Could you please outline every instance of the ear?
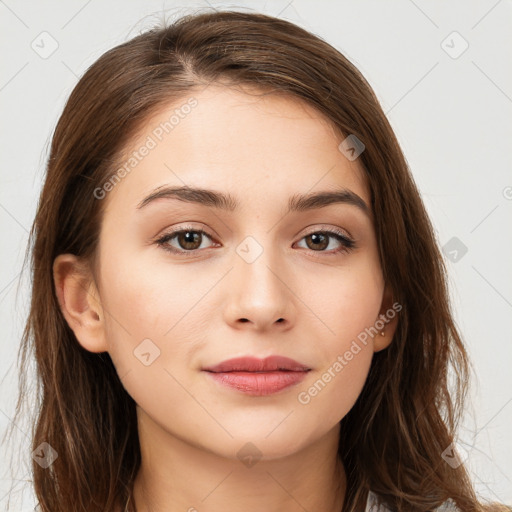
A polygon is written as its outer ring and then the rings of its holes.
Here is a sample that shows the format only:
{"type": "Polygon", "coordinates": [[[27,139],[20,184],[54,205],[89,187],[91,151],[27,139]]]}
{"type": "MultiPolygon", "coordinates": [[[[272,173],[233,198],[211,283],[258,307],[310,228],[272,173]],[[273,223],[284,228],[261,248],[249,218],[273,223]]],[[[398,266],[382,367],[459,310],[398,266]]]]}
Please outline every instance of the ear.
{"type": "Polygon", "coordinates": [[[53,276],[57,295],[61,310],[69,326],[73,331],[78,341],[86,350],[96,353],[107,351],[103,310],[99,298],[99,294],[95,284],[93,276],[89,266],[76,256],[71,254],[61,254],[54,260],[53,269],[53,276]]]}
{"type": "Polygon", "coordinates": [[[379,316],[380,321],[378,325],[384,324],[383,328],[380,331],[373,339],[374,343],[374,353],[387,348],[391,343],[398,324],[399,311],[402,309],[402,305],[393,301],[393,294],[390,285],[386,284],[381,305],[379,316]]]}

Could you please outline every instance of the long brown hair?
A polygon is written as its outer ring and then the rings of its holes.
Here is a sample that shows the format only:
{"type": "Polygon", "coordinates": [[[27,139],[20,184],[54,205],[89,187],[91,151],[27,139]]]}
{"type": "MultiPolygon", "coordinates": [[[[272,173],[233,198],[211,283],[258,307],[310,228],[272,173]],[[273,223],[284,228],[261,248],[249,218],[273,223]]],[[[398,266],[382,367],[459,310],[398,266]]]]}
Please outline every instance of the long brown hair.
{"type": "MultiPolygon", "coordinates": [[[[362,511],[370,489],[393,511],[429,511],[451,498],[463,512],[484,510],[477,500],[465,466],[448,464],[441,455],[453,442],[468,386],[469,361],[450,310],[445,266],[430,222],[395,135],[366,79],[341,53],[319,37],[287,21],[262,14],[222,11],[190,14],[169,25],[154,28],[106,52],[86,72],[71,93],[53,135],[46,176],[30,238],[32,285],[31,307],[21,346],[22,376],[26,373],[29,352],[35,355],[38,388],[37,416],[32,434],[32,449],[46,441],[59,455],[47,469],[32,461],[34,489],[42,512],[97,511],[115,510],[127,503],[140,463],[135,404],[123,387],[108,353],[90,353],[81,347],[60,311],[52,276],[52,265],[57,255],[69,252],[87,259],[94,258],[102,216],[101,203],[93,193],[119,168],[122,150],[144,120],[169,101],[181,101],[196,90],[214,82],[256,86],[264,93],[282,93],[306,102],[324,114],[341,136],[355,135],[366,147],[360,158],[370,189],[383,276],[393,289],[394,297],[403,307],[393,341],[388,348],[374,355],[368,379],[355,405],[342,420],[339,454],[347,473],[347,491],[343,512],[362,511]]],[[[16,411],[18,416],[25,393],[22,378],[16,411]]]]}

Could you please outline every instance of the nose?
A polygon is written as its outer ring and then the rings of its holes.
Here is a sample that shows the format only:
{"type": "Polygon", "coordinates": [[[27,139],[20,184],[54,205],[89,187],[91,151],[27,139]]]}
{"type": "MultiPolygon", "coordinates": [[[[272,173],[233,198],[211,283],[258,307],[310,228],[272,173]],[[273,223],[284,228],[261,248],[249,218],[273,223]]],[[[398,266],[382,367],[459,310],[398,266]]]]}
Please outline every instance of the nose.
{"type": "Polygon", "coordinates": [[[245,257],[243,251],[234,255],[234,266],[225,284],[229,298],[224,312],[226,322],[236,329],[244,328],[260,331],[271,329],[287,330],[294,324],[295,301],[293,277],[289,268],[287,269],[284,260],[274,251],[265,248],[253,262],[251,258],[245,257]]]}

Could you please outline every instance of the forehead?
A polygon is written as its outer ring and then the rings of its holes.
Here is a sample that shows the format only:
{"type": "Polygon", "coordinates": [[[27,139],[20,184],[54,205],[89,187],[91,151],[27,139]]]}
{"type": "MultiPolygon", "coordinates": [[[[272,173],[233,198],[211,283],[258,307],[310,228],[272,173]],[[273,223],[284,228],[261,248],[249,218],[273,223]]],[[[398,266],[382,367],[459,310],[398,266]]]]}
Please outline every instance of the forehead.
{"type": "Polygon", "coordinates": [[[134,136],[126,146],[114,173],[124,167],[123,176],[108,194],[107,201],[116,201],[116,196],[122,196],[124,201],[136,205],[149,190],[169,184],[232,191],[241,201],[262,200],[280,201],[298,192],[303,193],[319,188],[326,189],[342,186],[351,189],[369,203],[369,197],[364,172],[358,162],[347,159],[338,147],[343,137],[323,114],[305,102],[289,95],[270,93],[254,87],[230,87],[222,85],[211,85],[202,89],[194,89],[180,99],[161,105],[158,111],[142,123],[134,136]]]}

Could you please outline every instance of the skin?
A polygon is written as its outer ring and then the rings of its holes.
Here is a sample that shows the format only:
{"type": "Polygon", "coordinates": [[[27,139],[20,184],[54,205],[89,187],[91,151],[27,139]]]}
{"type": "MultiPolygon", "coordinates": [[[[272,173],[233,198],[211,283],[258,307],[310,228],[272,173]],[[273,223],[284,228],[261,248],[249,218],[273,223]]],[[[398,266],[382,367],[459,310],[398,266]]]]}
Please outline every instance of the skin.
{"type": "MultiPolygon", "coordinates": [[[[134,486],[135,503],[140,512],[255,510],[332,512],[341,509],[345,491],[345,473],[336,456],[340,421],[355,403],[367,376],[373,353],[389,346],[396,326],[396,317],[386,325],[385,335],[372,338],[308,404],[299,403],[297,394],[311,387],[367,326],[371,326],[394,303],[382,275],[372,217],[351,204],[334,204],[314,210],[284,214],[290,196],[346,187],[370,205],[369,191],[359,161],[349,161],[337,147],[342,140],[322,114],[294,98],[272,95],[257,97],[239,89],[214,84],[193,94],[199,104],[103,199],[105,208],[95,269],[70,254],[62,254],[55,260],[54,277],[61,308],[82,347],[92,352],[108,351],[127,392],[136,400],[142,464],[134,486]],[[251,397],[212,382],[200,369],[233,357],[251,355],[262,358],[274,354],[290,357],[313,368],[302,383],[265,397],[251,397]],[[141,208],[136,207],[153,189],[165,185],[201,187],[232,194],[240,203],[239,211],[231,212],[162,197],[141,208]],[[185,224],[209,232],[196,244],[192,258],[170,253],[154,242],[155,238],[185,224]],[[307,243],[308,235],[337,227],[358,244],[350,252],[333,253],[343,245],[332,235],[323,249],[307,243]],[[235,251],[247,236],[253,237],[264,251],[250,264],[235,251]],[[146,367],[133,352],[147,338],[159,348],[161,354],[146,367]],[[262,458],[249,468],[236,454],[248,442],[258,449],[262,458]]],[[[139,148],[159,123],[169,119],[177,104],[164,105],[126,149],[127,154],[139,148]]],[[[176,237],[167,243],[177,250],[186,250],[176,237]]]]}

